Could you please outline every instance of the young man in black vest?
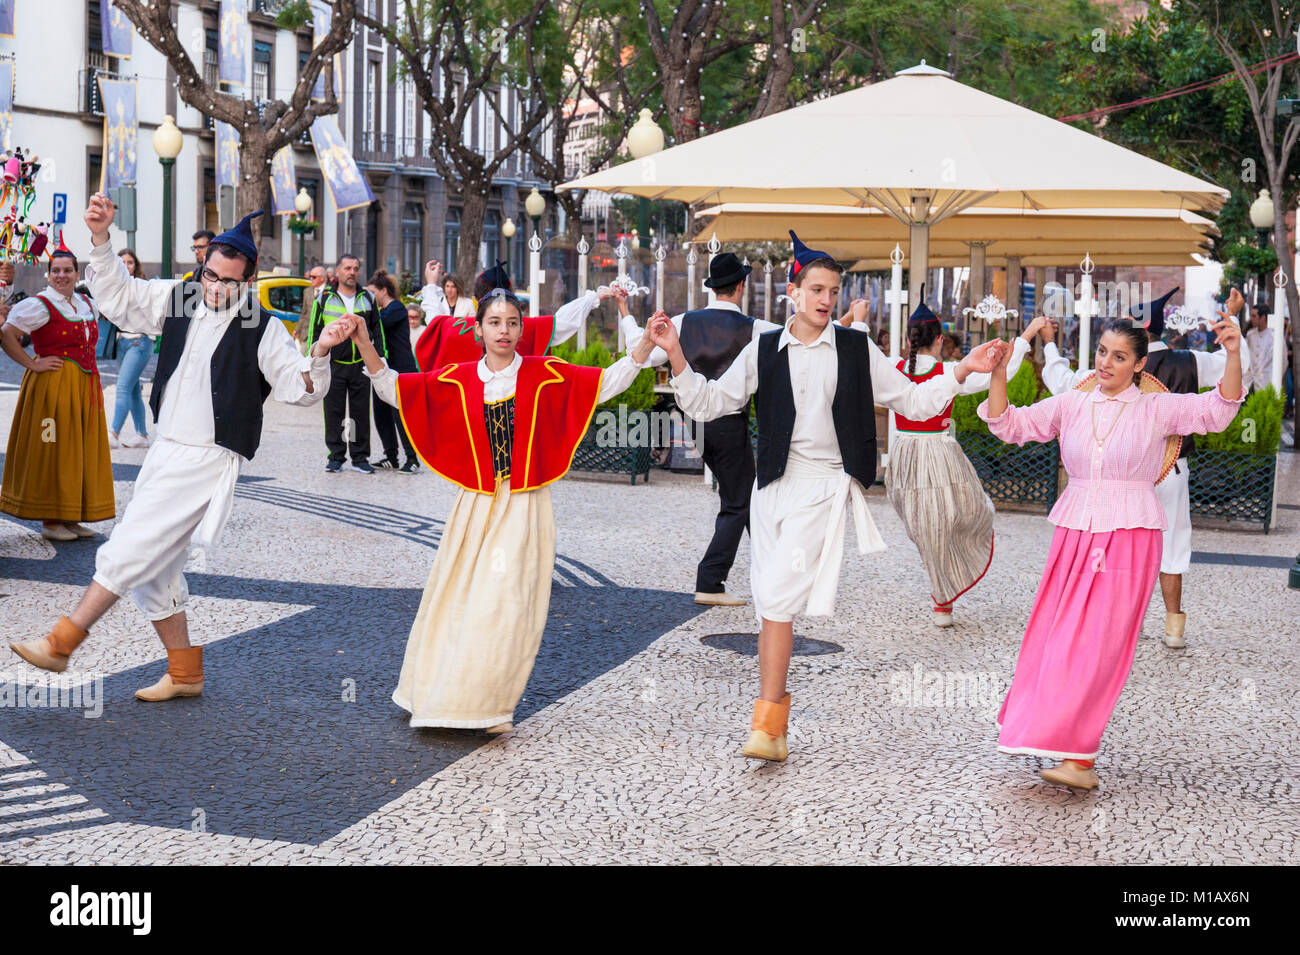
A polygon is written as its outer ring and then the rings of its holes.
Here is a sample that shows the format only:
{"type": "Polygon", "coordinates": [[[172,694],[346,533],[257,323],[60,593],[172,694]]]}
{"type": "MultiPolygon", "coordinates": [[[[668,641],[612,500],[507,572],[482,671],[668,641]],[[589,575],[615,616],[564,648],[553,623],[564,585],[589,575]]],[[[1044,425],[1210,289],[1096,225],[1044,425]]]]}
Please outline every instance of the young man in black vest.
{"type": "Polygon", "coordinates": [[[127,592],[152,622],[168,653],[168,670],[157,683],[136,693],[145,702],[196,696],[203,690],[202,647],[190,647],[186,613],[188,592],[182,572],[193,543],[204,549],[216,545],[229,513],[242,462],[253,458],[261,439],[263,402],[270,395],[287,404],[310,405],[321,399],[329,385],[329,349],[352,332],[352,318],[329,327],[308,357],[301,355],[282,322],[260,309],[249,293],[258,250],[248,223],[263,212],[253,213],[211,242],[197,283],[132,278],[108,242],[115,207],[103,194],[92,196],[85,214],[93,245],[87,277],[94,296],[125,331],[162,337],[150,403],[155,415],[157,436],[138,475],[132,499],[108,541],[97,552],[94,578],[71,616],[60,617],[47,637],[11,646],[25,661],[59,673],[93,625],[127,592]]]}
{"type": "MultiPolygon", "coordinates": [[[[1195,446],[1191,435],[1183,436],[1180,455],[1171,472],[1154,487],[1165,514],[1159,582],[1166,609],[1166,626],[1163,642],[1171,649],[1185,648],[1186,614],[1181,610],[1182,576],[1190,568],[1191,544],[1188,456],[1195,446]]],[[[1173,393],[1192,393],[1215,386],[1223,378],[1228,352],[1222,348],[1215,352],[1169,348],[1163,340],[1166,304],[1180,288],[1176,287],[1156,300],[1130,307],[1130,316],[1147,327],[1149,343],[1144,371],[1154,376],[1173,393]]],[[[1060,393],[1084,380],[1090,372],[1073,372],[1052,343],[1044,346],[1043,381],[1054,394],[1060,393]]],[[[1217,313],[1226,320],[1235,320],[1245,302],[1241,293],[1233,287],[1225,309],[1217,313]]],[[[1248,379],[1252,356],[1243,335],[1240,348],[1243,381],[1248,379]]]]}
{"type": "MultiPolygon", "coordinates": [[[[703,423],[701,438],[702,460],[716,478],[721,505],[712,538],[697,568],[695,603],[705,605],[740,606],[747,602],[726,592],[725,584],[743,535],[749,525],[750,500],[755,475],[753,451],[749,431],[749,408],[703,423]]],[[[673,317],[671,321],[678,334],[684,356],[692,369],[711,379],[719,379],[725,373],[746,345],[766,331],[779,331],[781,326],[745,315],[740,308],[751,266],[744,265],[736,255],[729,252],[714,256],[704,285],[713,290],[715,301],[710,306],[673,317]]],[[[622,320],[628,351],[634,350],[643,332],[630,315],[622,320]]],[[[661,348],[651,352],[649,364],[655,367],[669,360],[661,348]]]]}
{"type": "MultiPolygon", "coordinates": [[[[331,352],[331,383],[324,402],[325,439],[328,451],[326,472],[339,473],[350,451],[353,469],[370,475],[375,471],[369,460],[371,387],[364,373],[364,364],[354,344],[349,340],[336,345],[331,352]]],[[[346,316],[365,320],[370,337],[383,356],[387,354],[386,340],[378,308],[371,294],[359,285],[360,259],[347,252],[339,260],[335,270],[337,287],[327,287],[318,295],[307,339],[309,347],[321,337],[330,324],[346,316]]]]}
{"type": "Polygon", "coordinates": [[[711,381],[689,367],[672,322],[661,312],[652,319],[647,334],[669,355],[680,409],[701,421],[740,411],[754,396],[758,423],[757,479],[750,510],[752,592],[761,627],[759,638],[760,696],[755,702],[750,737],[741,752],[752,758],[784,761],[790,697],[786,690],[795,614],[831,615],[841,562],[847,515],[853,511],[860,553],[883,550],[885,545],[869,516],[863,491],[876,480],[875,403],[918,421],[940,414],[970,372],[991,372],[1009,345],[997,339],[983,344],[961,361],[954,376],[942,375],[917,386],[889,362],[863,330],[835,324],[832,314],[840,295],[842,268],[826,254],[807,248],[791,233],[796,250],[787,291],[797,310],[784,329],[764,333],[744,347],[721,378],[711,381]]]}

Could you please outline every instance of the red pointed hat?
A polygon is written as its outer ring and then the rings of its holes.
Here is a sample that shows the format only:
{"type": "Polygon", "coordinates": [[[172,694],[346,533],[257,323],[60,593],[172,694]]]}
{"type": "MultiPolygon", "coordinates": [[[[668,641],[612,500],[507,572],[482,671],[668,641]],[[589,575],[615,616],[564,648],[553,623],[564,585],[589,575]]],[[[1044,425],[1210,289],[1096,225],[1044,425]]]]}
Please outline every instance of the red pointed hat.
{"type": "Polygon", "coordinates": [[[63,232],[61,230],[59,240],[59,244],[55,252],[60,252],[75,256],[75,254],[66,245],[63,232]]]}

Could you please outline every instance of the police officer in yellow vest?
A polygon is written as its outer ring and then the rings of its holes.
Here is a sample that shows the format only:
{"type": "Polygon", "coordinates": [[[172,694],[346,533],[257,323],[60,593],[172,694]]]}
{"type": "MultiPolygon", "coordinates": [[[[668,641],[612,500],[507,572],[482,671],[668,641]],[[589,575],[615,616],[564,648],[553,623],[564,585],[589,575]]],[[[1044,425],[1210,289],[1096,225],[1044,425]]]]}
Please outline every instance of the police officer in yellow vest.
{"type": "MultiPolygon", "coordinates": [[[[329,453],[326,472],[340,472],[350,453],[353,469],[365,473],[374,473],[370,462],[370,384],[364,373],[364,362],[350,339],[331,350],[331,385],[323,401],[326,445],[329,453]]],[[[358,285],[360,261],[351,253],[342,255],[335,269],[337,287],[326,286],[316,300],[308,340],[309,351],[325,326],[348,313],[363,317],[372,341],[377,343],[381,354],[386,354],[386,345],[378,308],[370,294],[358,285]]]]}

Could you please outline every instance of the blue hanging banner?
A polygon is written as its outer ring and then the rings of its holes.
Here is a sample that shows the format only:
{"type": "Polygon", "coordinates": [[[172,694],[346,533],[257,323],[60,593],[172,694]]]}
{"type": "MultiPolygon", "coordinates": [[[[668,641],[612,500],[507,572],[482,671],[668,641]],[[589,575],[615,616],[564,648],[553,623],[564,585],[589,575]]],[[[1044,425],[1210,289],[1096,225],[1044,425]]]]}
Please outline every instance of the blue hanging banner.
{"type": "Polygon", "coordinates": [[[329,115],[316,118],[310,129],[312,142],[323,177],[331,196],[336,211],[342,211],[367,205],[374,201],[374,196],[366,180],[357,166],[353,156],[344,139],[335,116],[329,115]]]}
{"type": "Polygon", "coordinates": [[[219,19],[218,77],[221,82],[240,87],[245,86],[246,63],[249,34],[247,15],[247,0],[221,0],[219,19]]]}
{"type": "Polygon", "coordinates": [[[239,158],[239,133],[234,127],[220,121],[214,121],[216,157],[215,158],[217,186],[238,186],[240,165],[239,158]]]}
{"type": "Polygon", "coordinates": [[[280,215],[291,215],[296,213],[294,202],[296,194],[295,174],[292,147],[286,145],[276,152],[272,158],[270,179],[272,190],[273,214],[280,215]]]}
{"type": "Polygon", "coordinates": [[[111,80],[101,74],[97,77],[104,109],[104,124],[101,192],[136,181],[138,130],[135,80],[111,80]]]}
{"type": "Polygon", "coordinates": [[[132,52],[133,32],[131,23],[124,13],[117,7],[112,5],[111,0],[100,0],[100,11],[102,46],[104,54],[120,57],[129,58],[132,52]]]}

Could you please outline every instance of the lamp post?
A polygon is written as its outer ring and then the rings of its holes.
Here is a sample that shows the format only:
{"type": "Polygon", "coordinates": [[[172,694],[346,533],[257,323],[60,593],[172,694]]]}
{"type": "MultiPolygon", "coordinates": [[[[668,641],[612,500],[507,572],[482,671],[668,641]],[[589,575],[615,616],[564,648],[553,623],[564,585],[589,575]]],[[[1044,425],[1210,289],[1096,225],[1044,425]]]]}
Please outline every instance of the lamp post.
{"type": "Polygon", "coordinates": [[[502,226],[501,231],[507,242],[507,259],[510,270],[514,271],[513,254],[513,239],[517,230],[512,218],[507,217],[502,226]]]}
{"type": "MultiPolygon", "coordinates": [[[[312,201],[310,196],[303,186],[295,197],[294,206],[300,218],[306,217],[312,206],[312,201]]],[[[298,272],[300,276],[305,276],[306,272],[305,265],[305,230],[300,230],[298,234],[299,242],[299,267],[298,272]]]]}
{"type": "MultiPolygon", "coordinates": [[[[626,140],[627,147],[634,159],[642,159],[664,149],[664,131],[653,119],[652,111],[646,107],[639,111],[639,117],[629,130],[626,140]]],[[[645,197],[639,197],[638,212],[638,222],[639,234],[649,234],[649,200],[645,197]]],[[[643,181],[653,181],[653,173],[646,175],[643,170],[643,181]]]]}
{"type": "Polygon", "coordinates": [[[538,234],[538,228],[539,220],[545,210],[545,201],[535,186],[525,199],[525,210],[532,220],[534,234],[538,234]]]}
{"type": "MultiPolygon", "coordinates": [[[[1261,251],[1267,248],[1268,236],[1274,225],[1275,219],[1273,202],[1268,189],[1262,189],[1256,199],[1251,205],[1249,211],[1249,217],[1252,224],[1259,234],[1260,246],[1261,251]]],[[[1261,269],[1257,282],[1256,297],[1256,304],[1266,304],[1267,300],[1265,289],[1265,271],[1261,269]]]]}
{"type": "Polygon", "coordinates": [[[165,115],[162,122],[152,137],[152,143],[161,165],[163,173],[161,270],[163,278],[172,278],[172,255],[173,247],[171,197],[172,189],[172,171],[175,161],[183,146],[183,135],[176,126],[172,115],[165,115]]]}
{"type": "Polygon", "coordinates": [[[539,233],[538,222],[545,210],[545,201],[534,186],[525,200],[525,209],[533,222],[533,234],[529,241],[529,279],[530,313],[533,317],[539,316],[541,284],[544,278],[540,261],[543,242],[539,233]]]}

